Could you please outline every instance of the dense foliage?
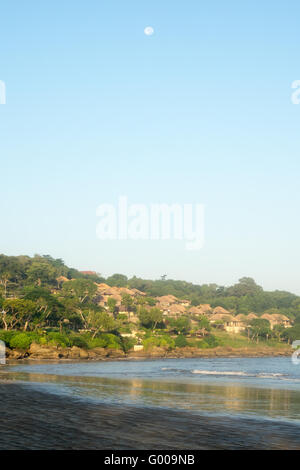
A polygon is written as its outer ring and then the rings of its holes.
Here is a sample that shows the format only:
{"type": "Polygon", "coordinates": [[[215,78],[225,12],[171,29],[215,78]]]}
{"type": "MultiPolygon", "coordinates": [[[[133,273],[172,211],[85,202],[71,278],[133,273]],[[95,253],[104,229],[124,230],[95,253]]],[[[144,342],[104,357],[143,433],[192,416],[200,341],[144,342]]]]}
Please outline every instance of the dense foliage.
{"type": "MultiPolygon", "coordinates": [[[[99,305],[99,296],[95,282],[100,283],[104,282],[110,286],[135,288],[148,294],[135,301],[129,294],[123,294],[122,303],[126,308],[130,324],[130,311],[138,314],[139,326],[146,334],[143,340],[145,348],[152,346],[172,348],[185,346],[192,330],[190,318],[183,316],[176,319],[170,318],[163,321],[162,313],[156,306],[156,302],[153,297],[171,294],[181,299],[189,299],[193,305],[209,304],[213,307],[221,306],[235,313],[281,313],[291,318],[296,324],[286,331],[278,325],[271,333],[268,322],[261,319],[254,320],[246,332],[250,340],[257,341],[264,339],[275,338],[279,341],[291,341],[300,337],[300,297],[285,291],[266,292],[250,278],[244,277],[236,284],[229,287],[219,286],[215,284],[196,285],[182,281],[167,280],[164,275],[161,280],[146,280],[135,277],[129,279],[124,275],[118,274],[105,278],[95,273],[83,272],[67,267],[61,259],[55,259],[50,256],[10,256],[0,255],[0,338],[13,348],[27,349],[33,341],[42,344],[55,344],[63,347],[74,346],[85,348],[100,347],[121,348],[125,351],[133,347],[135,340],[122,334],[131,331],[127,320],[117,313],[115,299],[109,298],[107,311],[99,305]],[[163,334],[165,329],[169,334],[163,334]]],[[[197,328],[203,331],[203,338],[195,342],[195,346],[203,348],[217,346],[218,342],[207,319],[204,317],[199,319],[197,328]]]]}
{"type": "MultiPolygon", "coordinates": [[[[228,310],[238,313],[251,313],[249,312],[262,313],[268,311],[271,313],[282,313],[294,319],[298,315],[300,319],[300,297],[294,294],[283,291],[278,291],[271,292],[265,291],[250,278],[244,277],[236,284],[229,287],[219,286],[216,284],[211,284],[197,285],[183,281],[171,280],[145,280],[134,277],[127,280],[126,285],[131,288],[136,288],[147,293],[150,296],[161,296],[171,294],[179,298],[187,299],[191,301],[192,305],[209,304],[213,307],[220,306],[228,310]]],[[[112,276],[105,282],[114,282],[115,278],[112,276]]]]}

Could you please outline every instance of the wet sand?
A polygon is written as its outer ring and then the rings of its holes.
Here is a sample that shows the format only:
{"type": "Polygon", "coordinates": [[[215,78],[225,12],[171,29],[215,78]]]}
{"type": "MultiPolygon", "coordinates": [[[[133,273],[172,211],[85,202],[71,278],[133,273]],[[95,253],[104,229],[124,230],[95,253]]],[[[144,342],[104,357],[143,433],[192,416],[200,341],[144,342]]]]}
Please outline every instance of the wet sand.
{"type": "Polygon", "coordinates": [[[34,390],[30,385],[13,383],[0,383],[0,450],[25,449],[65,449],[144,450],[223,449],[300,449],[300,425],[275,421],[200,416],[192,413],[154,408],[141,408],[126,406],[108,406],[42,392],[34,390]]]}

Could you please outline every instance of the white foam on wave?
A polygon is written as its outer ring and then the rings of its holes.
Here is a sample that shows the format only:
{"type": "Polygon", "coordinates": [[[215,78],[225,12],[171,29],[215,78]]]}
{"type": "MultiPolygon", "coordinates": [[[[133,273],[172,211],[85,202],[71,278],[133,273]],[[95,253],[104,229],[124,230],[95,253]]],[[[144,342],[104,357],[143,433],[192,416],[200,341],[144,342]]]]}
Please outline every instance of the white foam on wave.
{"type": "MultiPolygon", "coordinates": [[[[279,378],[283,379],[287,375],[280,373],[265,372],[255,373],[247,373],[243,371],[217,371],[207,370],[195,369],[190,371],[193,374],[207,375],[218,376],[232,376],[249,377],[261,379],[274,379],[279,378]]],[[[178,374],[185,373],[189,372],[188,370],[177,369],[170,367],[162,367],[161,370],[164,371],[177,372],[178,374]]]]}
{"type": "Polygon", "coordinates": [[[271,373],[267,372],[265,373],[261,373],[257,375],[268,375],[276,377],[279,376],[284,376],[284,374],[280,373],[271,373]]]}
{"type": "Polygon", "coordinates": [[[198,370],[196,369],[191,372],[194,374],[213,375],[222,375],[241,376],[247,376],[248,374],[244,373],[246,372],[238,371],[216,371],[202,370],[198,370]]]}
{"type": "Polygon", "coordinates": [[[199,370],[196,369],[191,372],[194,374],[210,375],[229,376],[235,376],[254,377],[263,379],[268,378],[279,378],[284,377],[284,374],[278,373],[272,373],[264,372],[256,374],[247,373],[242,371],[219,371],[199,370]]]}
{"type": "Polygon", "coordinates": [[[264,372],[266,373],[261,373],[257,374],[257,377],[262,378],[273,378],[284,377],[284,374],[278,373],[272,373],[264,372]]]}

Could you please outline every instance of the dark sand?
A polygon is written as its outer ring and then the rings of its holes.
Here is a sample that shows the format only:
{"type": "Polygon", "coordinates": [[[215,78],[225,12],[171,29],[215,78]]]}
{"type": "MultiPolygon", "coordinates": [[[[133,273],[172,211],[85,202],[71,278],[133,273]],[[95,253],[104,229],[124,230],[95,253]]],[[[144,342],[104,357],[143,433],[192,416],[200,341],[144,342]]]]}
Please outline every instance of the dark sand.
{"type": "Polygon", "coordinates": [[[29,384],[0,383],[0,450],[19,449],[94,449],[117,450],[135,450],[144,449],[148,450],[219,449],[300,449],[300,426],[296,424],[288,424],[279,422],[249,419],[207,417],[185,412],[147,408],[112,406],[87,402],[34,390],[29,384]]]}

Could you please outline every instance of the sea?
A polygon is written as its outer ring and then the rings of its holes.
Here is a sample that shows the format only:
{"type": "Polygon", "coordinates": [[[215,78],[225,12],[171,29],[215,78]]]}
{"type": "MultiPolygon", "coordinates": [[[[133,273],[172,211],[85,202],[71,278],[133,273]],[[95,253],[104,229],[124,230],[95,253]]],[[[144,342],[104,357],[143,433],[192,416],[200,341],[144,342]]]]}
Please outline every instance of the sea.
{"type": "Polygon", "coordinates": [[[179,410],[203,415],[267,419],[300,425],[300,365],[293,363],[290,357],[277,357],[249,358],[228,357],[218,358],[166,359],[144,360],[125,360],[90,362],[30,362],[2,367],[0,371],[0,377],[29,385],[32,389],[88,402],[116,405],[128,405],[136,407],[179,410]]]}

